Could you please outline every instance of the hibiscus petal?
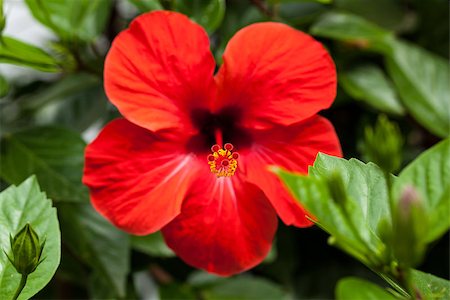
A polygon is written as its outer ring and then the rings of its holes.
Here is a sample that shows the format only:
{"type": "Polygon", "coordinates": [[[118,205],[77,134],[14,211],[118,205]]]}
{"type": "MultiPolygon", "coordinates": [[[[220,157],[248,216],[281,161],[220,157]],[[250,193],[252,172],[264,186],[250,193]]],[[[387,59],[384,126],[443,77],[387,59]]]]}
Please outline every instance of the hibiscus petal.
{"type": "Polygon", "coordinates": [[[105,61],[105,70],[104,75],[106,92],[109,99],[127,119],[138,125],[153,131],[165,128],[190,128],[189,117],[189,112],[198,107],[206,107],[209,100],[213,98],[215,86],[213,75],[215,67],[215,62],[209,46],[209,39],[203,28],[191,21],[185,16],[179,13],[164,11],[156,11],[139,16],[133,21],[128,29],[120,33],[114,41],[105,61]]]}
{"type": "Polygon", "coordinates": [[[182,213],[162,229],[166,242],[184,261],[193,266],[214,273],[225,276],[239,273],[253,267],[262,261],[269,252],[277,226],[277,218],[275,212],[261,190],[251,184],[245,183],[235,176],[227,178],[216,178],[209,172],[203,178],[194,184],[192,189],[183,204],[182,213]]]}
{"type": "Polygon", "coordinates": [[[323,117],[315,116],[298,124],[287,127],[279,127],[269,130],[253,133],[255,144],[251,151],[240,157],[240,165],[239,170],[246,178],[250,182],[256,185],[262,189],[285,224],[303,227],[312,225],[310,221],[306,218],[307,212],[297,203],[277,176],[268,170],[268,166],[272,165],[281,167],[289,171],[304,174],[308,173],[308,166],[313,164],[318,153],[321,152],[331,155],[338,156],[342,156],[340,145],[338,138],[331,123],[323,117]]]}
{"type": "Polygon", "coordinates": [[[308,35],[292,28],[284,24],[267,22],[250,25],[239,31],[229,42],[223,56],[224,62],[216,76],[219,92],[219,100],[214,103],[214,110],[218,111],[223,108],[231,106],[240,111],[243,125],[249,128],[269,128],[276,124],[281,125],[289,125],[305,119],[313,115],[320,110],[330,106],[336,96],[336,73],[333,61],[321,44],[308,35]]]}
{"type": "Polygon", "coordinates": [[[196,168],[193,158],[180,152],[182,148],[179,143],[174,141],[166,134],[154,134],[123,119],[118,119],[108,124],[99,135],[86,149],[86,157],[83,181],[90,189],[91,200],[95,208],[104,216],[118,227],[134,234],[147,234],[158,230],[169,222],[179,214],[181,207],[182,201],[191,182],[190,178],[195,176],[196,168]]]}

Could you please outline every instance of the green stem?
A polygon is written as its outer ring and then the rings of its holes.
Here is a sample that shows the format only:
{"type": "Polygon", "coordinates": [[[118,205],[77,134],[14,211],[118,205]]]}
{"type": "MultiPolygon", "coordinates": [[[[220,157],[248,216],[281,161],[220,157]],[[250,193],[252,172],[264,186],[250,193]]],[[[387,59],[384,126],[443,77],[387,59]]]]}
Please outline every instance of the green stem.
{"type": "Polygon", "coordinates": [[[19,285],[12,300],[16,300],[17,299],[24,288],[26,284],[28,275],[24,275],[22,274],[21,280],[19,285]]]}

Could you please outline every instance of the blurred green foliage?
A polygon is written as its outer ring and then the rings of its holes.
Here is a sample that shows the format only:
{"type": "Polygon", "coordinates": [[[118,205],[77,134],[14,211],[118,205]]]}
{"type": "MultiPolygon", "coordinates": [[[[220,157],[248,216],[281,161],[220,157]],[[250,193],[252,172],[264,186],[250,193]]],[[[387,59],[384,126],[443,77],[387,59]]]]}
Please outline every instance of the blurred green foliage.
{"type": "MultiPolygon", "coordinates": [[[[0,63],[13,64],[36,70],[34,80],[10,79],[8,72],[0,68],[0,175],[3,192],[0,196],[1,247],[8,252],[9,233],[14,234],[23,224],[5,214],[7,202],[34,201],[43,205],[28,206],[26,212],[35,216],[28,220],[47,241],[43,255],[46,259],[37,269],[40,278],[30,278],[24,291],[24,300],[42,289],[54,274],[62,250],[61,263],[53,279],[36,298],[145,298],[154,293],[162,299],[362,299],[400,298],[408,294],[425,299],[450,299],[449,281],[437,277],[449,278],[449,262],[450,190],[449,139],[450,127],[449,42],[449,5],[447,0],[199,0],[189,1],[167,0],[25,0],[30,14],[55,35],[42,48],[27,42],[19,36],[8,36],[4,30],[16,22],[3,7],[9,0],[0,1],[0,63]],[[103,61],[113,39],[136,15],[157,9],[182,11],[205,28],[211,37],[211,48],[219,64],[228,40],[240,29],[253,22],[268,21],[282,22],[309,33],[325,44],[337,66],[339,83],[338,96],[332,108],[322,113],[335,125],[346,158],[363,158],[381,165],[320,155],[308,177],[285,177],[301,201],[317,218],[317,222],[331,237],[316,227],[303,230],[280,225],[271,259],[245,274],[229,278],[222,278],[194,270],[175,257],[165,244],[160,233],[144,237],[129,236],[115,228],[91,207],[86,189],[81,183],[84,146],[102,126],[120,114],[106,99],[103,89],[103,61]],[[414,187],[420,202],[420,214],[412,213],[408,226],[399,223],[399,206],[406,187],[414,187]],[[373,126],[380,114],[386,114],[393,124],[374,130],[371,137],[365,136],[364,128],[373,126]],[[59,230],[53,209],[39,190],[38,183],[57,208],[63,248],[59,247],[59,230]],[[347,256],[330,245],[336,246],[353,257],[347,256]],[[386,173],[400,170],[398,177],[386,173]],[[413,237],[402,243],[399,237],[413,237]],[[141,288],[141,278],[149,289],[141,288]]],[[[0,279],[7,280],[14,270],[0,251],[0,279]]],[[[15,287],[1,281],[0,295],[10,299],[15,287]]],[[[11,277],[17,285],[21,275],[11,277]]]]}

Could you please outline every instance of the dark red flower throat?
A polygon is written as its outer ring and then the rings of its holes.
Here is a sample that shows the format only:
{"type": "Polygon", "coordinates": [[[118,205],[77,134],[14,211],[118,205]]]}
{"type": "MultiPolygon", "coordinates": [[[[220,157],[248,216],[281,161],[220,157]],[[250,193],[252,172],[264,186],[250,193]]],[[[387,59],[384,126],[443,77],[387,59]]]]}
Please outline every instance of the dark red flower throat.
{"type": "Polygon", "coordinates": [[[187,151],[199,154],[204,154],[210,152],[212,146],[216,144],[223,147],[225,143],[231,143],[236,151],[242,151],[248,149],[251,145],[253,140],[249,131],[240,126],[241,113],[239,109],[229,107],[223,109],[217,113],[213,113],[206,109],[196,109],[191,114],[191,120],[197,132],[189,141],[187,147],[187,151]],[[222,140],[220,142],[220,136],[222,140]]]}

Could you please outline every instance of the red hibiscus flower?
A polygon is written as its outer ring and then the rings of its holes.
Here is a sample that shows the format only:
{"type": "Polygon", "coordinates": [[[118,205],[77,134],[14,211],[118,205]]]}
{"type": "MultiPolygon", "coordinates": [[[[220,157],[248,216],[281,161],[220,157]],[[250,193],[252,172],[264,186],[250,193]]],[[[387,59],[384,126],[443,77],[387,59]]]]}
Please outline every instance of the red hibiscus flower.
{"type": "Polygon", "coordinates": [[[115,39],[106,59],[104,77],[107,96],[125,118],[112,121],[87,148],[83,182],[90,188],[92,203],[99,212],[118,227],[136,235],[143,235],[162,230],[166,243],[188,264],[220,275],[230,275],[249,269],[262,261],[270,249],[277,226],[277,214],[285,224],[303,227],[311,225],[305,216],[305,212],[294,200],[277,177],[268,170],[268,166],[275,165],[294,172],[306,173],[319,151],[334,155],[341,155],[340,145],[332,125],[325,119],[315,114],[331,105],[336,93],[336,75],[333,61],[321,44],[308,35],[283,24],[270,22],[253,24],[240,30],[229,42],[223,56],[223,64],[215,75],[216,66],[205,31],[186,17],[175,12],[159,11],[140,15],[115,39]]]}

